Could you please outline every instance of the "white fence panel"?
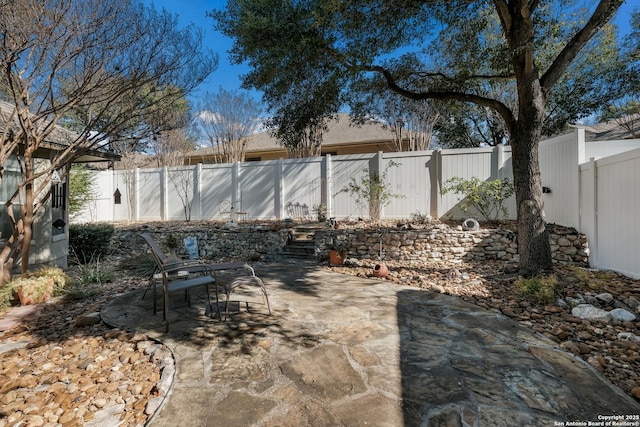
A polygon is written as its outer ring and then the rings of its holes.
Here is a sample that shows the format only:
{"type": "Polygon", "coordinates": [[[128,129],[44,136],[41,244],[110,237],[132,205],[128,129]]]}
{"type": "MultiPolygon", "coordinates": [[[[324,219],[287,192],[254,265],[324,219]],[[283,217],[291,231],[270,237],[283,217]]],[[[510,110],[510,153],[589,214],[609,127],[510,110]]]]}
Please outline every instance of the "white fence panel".
{"type": "Polygon", "coordinates": [[[349,155],[332,157],[332,165],[333,169],[332,180],[332,194],[328,195],[333,198],[333,212],[329,212],[330,216],[340,219],[348,218],[355,219],[360,217],[365,218],[369,217],[368,207],[360,207],[356,202],[356,198],[349,192],[341,191],[347,187],[354,178],[356,185],[362,185],[362,180],[366,174],[366,170],[371,170],[372,166],[371,162],[376,154],[370,154],[368,155],[349,155]]]}
{"type": "Polygon", "coordinates": [[[82,211],[70,218],[71,223],[101,222],[99,221],[112,221],[114,208],[113,194],[115,191],[113,187],[114,183],[114,177],[112,169],[104,171],[91,171],[91,179],[94,184],[93,191],[93,198],[83,207],[82,211]]]}
{"type": "Polygon", "coordinates": [[[144,221],[157,221],[162,220],[161,189],[161,173],[162,169],[155,168],[153,169],[138,169],[137,186],[136,197],[137,201],[136,205],[138,208],[137,219],[144,221]]]}
{"type": "Polygon", "coordinates": [[[539,155],[542,185],[551,191],[543,194],[545,203],[544,209],[547,222],[578,228],[580,224],[580,214],[577,208],[580,204],[579,175],[578,170],[580,161],[584,156],[584,130],[578,129],[571,133],[547,140],[540,143],[539,155]]]}
{"type": "Polygon", "coordinates": [[[595,162],[597,169],[597,238],[597,259],[592,260],[596,267],[601,268],[611,269],[636,278],[640,278],[640,267],[638,263],[640,255],[640,222],[636,219],[640,208],[640,200],[638,189],[640,181],[640,149],[604,158],[595,162]]]}
{"type": "Polygon", "coordinates": [[[591,158],[600,158],[610,156],[635,149],[640,148],[640,139],[633,139],[631,140],[596,141],[589,141],[585,143],[585,155],[584,159],[581,159],[581,164],[587,161],[591,158]]]}
{"type": "Polygon", "coordinates": [[[114,203],[112,212],[114,220],[126,221],[135,219],[135,194],[130,194],[130,190],[133,190],[133,186],[135,171],[120,170],[112,172],[114,178],[113,182],[114,192],[118,191],[121,197],[119,205],[114,203]]]}
{"type": "MultiPolygon", "coordinates": [[[[477,177],[481,180],[489,180],[495,175],[492,168],[494,152],[494,148],[476,148],[474,149],[451,149],[440,151],[441,157],[439,168],[441,179],[440,186],[444,185],[451,178],[458,177],[469,179],[473,177],[477,177]]],[[[450,192],[441,196],[438,205],[438,218],[442,217],[456,219],[464,218],[466,216],[457,205],[462,196],[450,192]]]]}
{"type": "Polygon", "coordinates": [[[313,208],[323,202],[322,197],[322,191],[324,186],[323,175],[323,165],[326,159],[324,158],[307,158],[303,159],[292,159],[283,161],[283,171],[282,180],[284,189],[282,200],[285,205],[285,214],[287,217],[286,206],[289,203],[307,206],[311,218],[315,219],[313,208]]]}
{"type": "Polygon", "coordinates": [[[596,186],[597,169],[594,161],[580,165],[580,204],[579,208],[580,216],[580,223],[577,229],[588,237],[588,241],[590,252],[590,257],[596,256],[597,248],[597,227],[596,222],[597,218],[596,211],[597,213],[596,186]]]}
{"type": "Polygon", "coordinates": [[[238,183],[239,192],[238,196],[238,203],[233,207],[239,211],[247,212],[247,218],[254,219],[270,219],[275,217],[275,208],[276,178],[278,171],[279,161],[267,161],[265,162],[248,162],[240,165],[238,183]]]}
{"type": "Polygon", "coordinates": [[[163,198],[163,202],[165,207],[167,220],[180,220],[195,219],[193,209],[198,204],[194,197],[195,184],[197,180],[197,168],[194,166],[186,166],[184,167],[165,168],[167,176],[165,181],[166,187],[166,194],[163,198]]]}
{"type": "Polygon", "coordinates": [[[200,184],[200,204],[199,215],[201,219],[209,220],[216,219],[229,219],[232,193],[231,183],[232,179],[232,164],[221,164],[217,165],[202,165],[201,169],[200,184]]]}
{"type": "Polygon", "coordinates": [[[382,172],[387,171],[387,181],[389,185],[389,191],[402,197],[392,198],[388,206],[383,207],[383,218],[407,218],[412,214],[430,215],[432,192],[430,169],[431,160],[433,156],[431,151],[421,151],[419,152],[385,153],[382,172]],[[399,165],[396,167],[388,167],[392,162],[399,165]]]}

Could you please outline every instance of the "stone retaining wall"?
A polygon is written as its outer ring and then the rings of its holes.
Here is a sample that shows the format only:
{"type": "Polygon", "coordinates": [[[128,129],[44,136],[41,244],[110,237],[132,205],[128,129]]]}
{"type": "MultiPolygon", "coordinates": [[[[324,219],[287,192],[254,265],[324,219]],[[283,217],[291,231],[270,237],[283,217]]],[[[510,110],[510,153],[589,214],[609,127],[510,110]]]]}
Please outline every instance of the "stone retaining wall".
{"type": "MultiPolygon", "coordinates": [[[[408,261],[420,260],[465,261],[500,260],[518,263],[516,233],[510,230],[494,229],[482,229],[478,231],[465,231],[442,224],[438,224],[421,229],[369,228],[318,229],[315,233],[315,252],[318,260],[326,259],[328,250],[335,246],[346,247],[348,257],[363,259],[374,259],[408,261]]],[[[118,254],[126,255],[143,249],[143,241],[137,235],[143,232],[150,232],[159,243],[167,233],[174,233],[181,241],[184,237],[193,236],[197,238],[201,258],[211,260],[259,260],[272,261],[278,259],[291,236],[292,230],[284,228],[271,232],[267,226],[243,226],[233,229],[196,222],[168,225],[164,223],[148,223],[137,225],[117,225],[114,244],[118,254]]],[[[549,225],[552,256],[555,261],[588,265],[588,249],[586,237],[571,228],[549,225]]],[[[186,258],[186,251],[182,248],[177,254],[186,258]]]]}
{"type": "MultiPolygon", "coordinates": [[[[371,259],[410,261],[418,260],[463,261],[502,260],[516,263],[520,260],[517,251],[517,233],[508,230],[492,229],[473,231],[464,231],[459,228],[452,228],[444,224],[439,224],[429,228],[409,230],[385,229],[353,229],[323,230],[316,232],[316,254],[322,254],[334,247],[348,247],[348,257],[371,259]]],[[[555,261],[588,265],[588,249],[586,236],[571,228],[549,225],[552,256],[555,261]]]]}
{"type": "MultiPolygon", "coordinates": [[[[212,225],[203,222],[189,223],[165,223],[157,222],[134,225],[124,225],[116,224],[116,232],[114,236],[114,246],[118,255],[125,255],[142,251],[145,243],[138,235],[145,232],[150,233],[160,245],[166,235],[173,234],[181,241],[187,237],[196,237],[201,259],[220,261],[233,260],[274,260],[278,258],[287,242],[290,232],[286,229],[271,231],[267,228],[249,227],[227,228],[220,225],[212,225]]],[[[186,249],[181,245],[176,255],[187,259],[186,249]]]]}

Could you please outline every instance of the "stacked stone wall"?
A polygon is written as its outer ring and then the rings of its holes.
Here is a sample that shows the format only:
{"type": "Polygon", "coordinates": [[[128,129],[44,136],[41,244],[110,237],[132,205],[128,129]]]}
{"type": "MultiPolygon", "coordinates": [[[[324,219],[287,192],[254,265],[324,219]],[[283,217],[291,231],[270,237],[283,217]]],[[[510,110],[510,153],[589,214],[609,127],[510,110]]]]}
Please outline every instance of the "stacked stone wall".
{"type": "MultiPolygon", "coordinates": [[[[282,229],[275,231],[271,231],[266,227],[246,227],[228,228],[221,226],[212,226],[205,223],[182,223],[170,225],[166,223],[147,223],[143,225],[116,225],[116,232],[114,236],[114,246],[117,254],[124,255],[144,251],[144,241],[139,237],[140,233],[150,233],[160,245],[166,235],[173,234],[182,242],[185,237],[193,237],[197,239],[200,258],[208,260],[222,261],[227,260],[277,260],[289,238],[290,233],[288,229],[282,229]]],[[[182,258],[187,258],[187,252],[181,244],[176,254],[182,258]]]]}
{"type": "MultiPolygon", "coordinates": [[[[476,231],[466,231],[443,224],[437,224],[419,229],[365,228],[320,229],[315,232],[315,249],[318,260],[326,259],[329,249],[339,247],[347,250],[348,257],[362,259],[373,259],[405,261],[431,260],[438,261],[469,261],[498,260],[517,263],[519,259],[517,251],[517,233],[502,229],[483,229],[476,231]]],[[[172,233],[181,240],[190,235],[197,238],[201,258],[209,260],[259,260],[272,261],[278,259],[287,243],[292,237],[292,230],[285,228],[272,232],[267,226],[242,226],[232,229],[221,226],[214,227],[205,223],[182,223],[169,226],[165,223],[148,223],[143,225],[117,225],[114,243],[117,253],[123,255],[141,251],[144,247],[142,239],[138,237],[138,233],[149,232],[160,243],[167,234],[172,233]]],[[[574,229],[549,224],[552,258],[558,262],[588,265],[588,247],[586,237],[574,229]]],[[[177,254],[186,258],[186,252],[182,247],[177,254]]]]}
{"type": "MultiPolygon", "coordinates": [[[[464,231],[459,228],[452,228],[444,224],[439,224],[429,228],[408,230],[384,229],[353,229],[323,230],[316,232],[316,253],[320,257],[331,248],[346,248],[349,257],[369,259],[408,261],[424,260],[453,261],[467,261],[500,260],[517,263],[519,259],[517,244],[517,234],[511,230],[492,229],[473,231],[464,231]]],[[[558,262],[588,265],[588,248],[586,236],[571,228],[550,225],[550,241],[553,260],[558,262]]]]}

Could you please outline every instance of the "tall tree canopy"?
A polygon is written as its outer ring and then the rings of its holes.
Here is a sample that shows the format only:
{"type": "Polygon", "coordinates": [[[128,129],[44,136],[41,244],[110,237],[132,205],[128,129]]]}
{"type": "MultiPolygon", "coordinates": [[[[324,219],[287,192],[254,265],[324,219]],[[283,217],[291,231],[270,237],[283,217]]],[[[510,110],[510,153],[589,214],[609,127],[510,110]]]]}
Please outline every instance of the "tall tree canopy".
{"type": "Polygon", "coordinates": [[[2,167],[10,156],[18,158],[23,168],[22,179],[12,198],[6,203],[8,212],[14,212],[12,206],[20,205],[20,217],[11,216],[13,233],[0,253],[0,284],[7,278],[13,264],[21,258],[23,272],[28,268],[29,246],[32,234],[31,225],[35,214],[47,199],[50,179],[54,170],[66,171],[66,166],[86,152],[120,140],[140,123],[154,123],[160,109],[179,102],[217,67],[217,56],[202,47],[202,31],[192,26],[180,29],[175,16],[143,5],[136,0],[7,0],[0,3],[0,87],[11,108],[5,109],[0,126],[0,185],[2,181],[2,167]],[[74,123],[76,133],[61,132],[67,139],[48,166],[34,170],[33,160],[37,150],[56,132],[60,134],[59,125],[74,123]]]}
{"type": "Polygon", "coordinates": [[[248,137],[255,133],[262,123],[261,115],[263,110],[261,105],[247,93],[229,90],[219,87],[218,91],[214,93],[207,92],[204,96],[195,120],[196,129],[205,137],[211,147],[216,150],[219,161],[224,162],[243,162],[248,142],[248,137]]]}
{"type": "Polygon", "coordinates": [[[583,20],[572,20],[569,12],[585,5],[583,1],[507,0],[425,0],[421,1],[361,0],[238,0],[227,4],[224,10],[211,12],[218,29],[235,40],[230,56],[237,62],[247,62],[251,68],[243,81],[246,86],[262,90],[267,103],[277,115],[281,111],[300,111],[299,117],[309,119],[333,113],[342,103],[353,101],[352,95],[364,79],[382,80],[386,89],[410,99],[454,100],[490,109],[503,120],[511,144],[518,216],[518,234],[521,274],[529,276],[552,267],[548,232],[545,225],[538,155],[538,147],[553,90],[579,58],[580,53],[616,13],[623,0],[600,0],[582,13],[583,20]],[[438,53],[458,34],[466,34],[467,41],[457,46],[456,69],[448,68],[438,53]],[[492,83],[513,80],[515,97],[513,106],[486,90],[492,83]],[[477,16],[487,16],[482,28],[476,28],[477,16]],[[553,49],[546,34],[554,28],[553,49]],[[295,105],[314,106],[310,108],[292,109],[295,105]],[[420,75],[419,86],[413,84],[420,75]]]}

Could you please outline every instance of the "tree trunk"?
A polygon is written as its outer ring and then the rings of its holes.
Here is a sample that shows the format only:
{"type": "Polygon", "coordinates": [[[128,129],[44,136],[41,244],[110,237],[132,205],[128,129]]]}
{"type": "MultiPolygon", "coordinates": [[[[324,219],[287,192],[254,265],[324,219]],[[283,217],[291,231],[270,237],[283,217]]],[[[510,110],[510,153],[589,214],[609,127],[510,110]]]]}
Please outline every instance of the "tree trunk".
{"type": "Polygon", "coordinates": [[[548,230],[546,228],[538,152],[541,131],[542,115],[542,110],[530,107],[520,113],[520,117],[515,124],[511,138],[512,152],[512,163],[515,185],[515,192],[517,207],[518,241],[518,251],[520,256],[519,267],[520,274],[526,277],[532,277],[541,271],[553,269],[548,230]]]}
{"type": "Polygon", "coordinates": [[[32,157],[30,151],[32,150],[27,150],[24,157],[25,169],[25,180],[28,180],[24,188],[25,192],[25,202],[22,208],[21,219],[22,217],[23,237],[21,253],[21,271],[23,275],[29,271],[29,256],[32,233],[32,227],[34,215],[34,200],[33,183],[32,179],[34,174],[32,157]]]}
{"type": "Polygon", "coordinates": [[[544,117],[546,94],[541,85],[539,72],[534,57],[534,25],[528,1],[518,0],[498,8],[512,56],[512,63],[515,74],[518,94],[518,106],[517,119],[512,120],[511,127],[512,164],[517,207],[519,267],[520,274],[526,277],[534,276],[543,271],[552,269],[552,262],[549,237],[545,221],[538,151],[544,117]]]}

